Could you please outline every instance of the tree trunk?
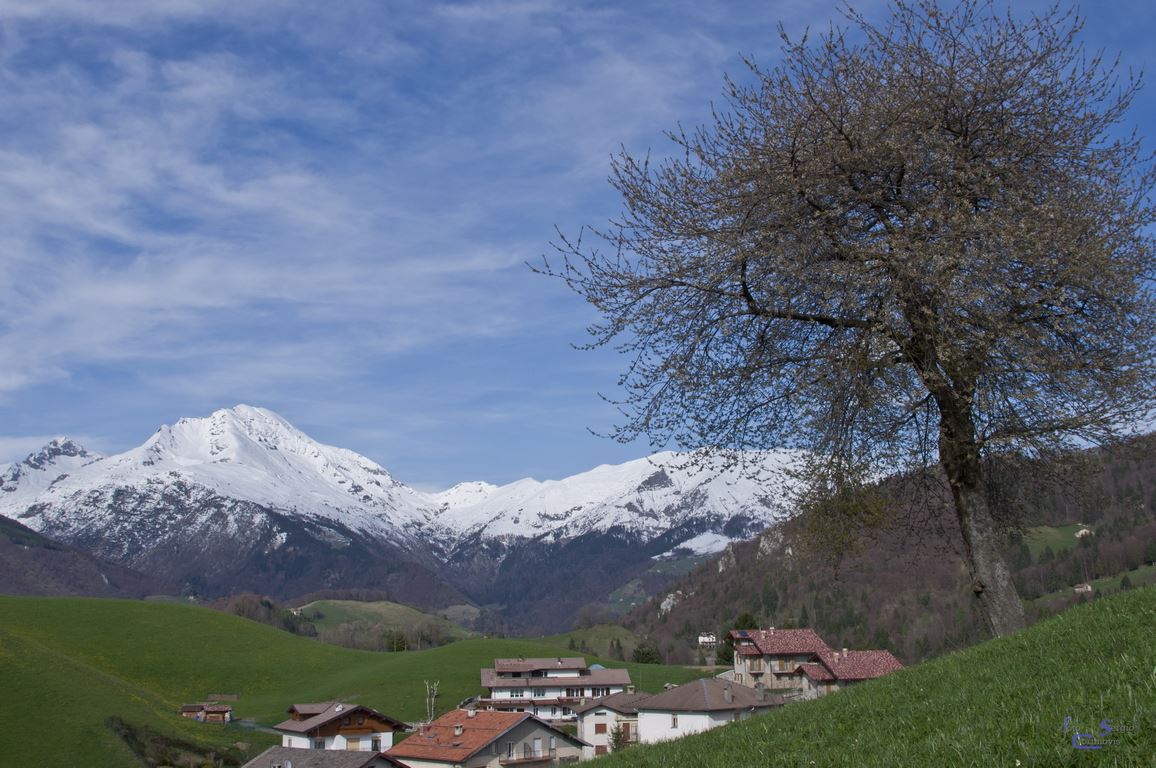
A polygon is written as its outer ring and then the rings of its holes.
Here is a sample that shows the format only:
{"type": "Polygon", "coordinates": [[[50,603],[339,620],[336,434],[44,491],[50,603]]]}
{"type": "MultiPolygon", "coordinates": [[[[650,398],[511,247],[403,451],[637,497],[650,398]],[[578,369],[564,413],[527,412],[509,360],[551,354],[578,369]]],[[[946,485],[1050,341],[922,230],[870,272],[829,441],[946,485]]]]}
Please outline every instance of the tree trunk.
{"type": "Polygon", "coordinates": [[[1010,570],[1000,551],[1000,532],[994,521],[981,485],[979,450],[974,437],[974,428],[969,414],[948,414],[941,409],[940,434],[940,461],[949,482],[965,548],[965,559],[985,623],[993,636],[1001,636],[1025,628],[1023,605],[1012,580],[1010,570]]]}
{"type": "Polygon", "coordinates": [[[965,547],[966,561],[972,581],[972,588],[980,602],[981,612],[990,631],[996,637],[1024,629],[1025,620],[1022,602],[1014,586],[1008,566],[1000,551],[1000,537],[982,491],[979,487],[952,483],[952,493],[965,547]]]}

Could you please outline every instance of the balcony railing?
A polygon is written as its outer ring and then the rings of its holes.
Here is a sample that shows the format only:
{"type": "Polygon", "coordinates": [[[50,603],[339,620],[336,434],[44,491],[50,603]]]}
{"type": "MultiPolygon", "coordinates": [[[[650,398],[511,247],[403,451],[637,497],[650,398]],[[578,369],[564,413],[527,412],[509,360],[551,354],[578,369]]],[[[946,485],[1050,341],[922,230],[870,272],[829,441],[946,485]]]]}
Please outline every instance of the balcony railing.
{"type": "Polygon", "coordinates": [[[557,758],[557,749],[545,749],[527,754],[520,752],[514,755],[499,758],[499,765],[520,765],[537,763],[550,761],[557,758]]]}

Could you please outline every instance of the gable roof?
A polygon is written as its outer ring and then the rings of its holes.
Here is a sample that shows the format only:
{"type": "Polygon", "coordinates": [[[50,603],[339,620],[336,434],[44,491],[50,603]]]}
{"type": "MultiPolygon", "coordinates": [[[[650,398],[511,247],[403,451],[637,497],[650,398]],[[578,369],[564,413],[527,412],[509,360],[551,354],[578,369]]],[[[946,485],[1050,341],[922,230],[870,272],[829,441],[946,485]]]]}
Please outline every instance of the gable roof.
{"type": "Polygon", "coordinates": [[[716,678],[704,678],[673,688],[640,701],[635,706],[639,712],[653,710],[675,712],[737,711],[751,709],[760,709],[780,706],[785,702],[782,696],[768,694],[765,690],[759,690],[716,678]]]}
{"type": "Polygon", "coordinates": [[[288,711],[303,717],[304,719],[289,719],[274,726],[276,730],[298,734],[306,734],[336,719],[359,713],[374,717],[389,724],[396,730],[410,730],[409,726],[403,722],[370,708],[359,705],[332,701],[328,702],[292,705],[288,711]]]}
{"type": "Polygon", "coordinates": [[[641,692],[622,692],[592,700],[584,705],[574,707],[573,711],[579,715],[598,708],[606,708],[624,714],[636,714],[638,710],[637,703],[652,696],[652,694],[641,692]]]}
{"type": "Polygon", "coordinates": [[[887,650],[876,650],[856,651],[852,650],[839,653],[830,650],[817,654],[821,663],[837,680],[850,682],[880,677],[902,668],[902,663],[887,650]]]}
{"type": "Polygon", "coordinates": [[[273,768],[273,766],[284,766],[287,761],[291,761],[293,768],[375,768],[379,766],[396,766],[400,768],[407,768],[404,764],[386,755],[375,753],[332,750],[319,750],[273,746],[245,764],[241,768],[273,768]]]}
{"type": "Polygon", "coordinates": [[[731,630],[728,634],[734,641],[736,652],[745,655],[753,655],[752,650],[757,652],[757,655],[796,655],[816,653],[823,651],[830,651],[829,647],[813,629],[779,629],[771,628],[766,630],[731,630]]]}
{"type": "Polygon", "coordinates": [[[531,721],[549,731],[553,735],[578,747],[585,746],[584,742],[527,713],[475,710],[472,715],[467,710],[458,709],[448,712],[388,750],[386,754],[403,760],[407,758],[454,763],[463,763],[525,721],[531,721]],[[459,725],[462,732],[457,732],[459,725]]]}
{"type": "Polygon", "coordinates": [[[795,674],[803,675],[817,682],[830,682],[836,679],[833,673],[823,664],[819,662],[809,662],[798,666],[795,671],[795,674]]]}

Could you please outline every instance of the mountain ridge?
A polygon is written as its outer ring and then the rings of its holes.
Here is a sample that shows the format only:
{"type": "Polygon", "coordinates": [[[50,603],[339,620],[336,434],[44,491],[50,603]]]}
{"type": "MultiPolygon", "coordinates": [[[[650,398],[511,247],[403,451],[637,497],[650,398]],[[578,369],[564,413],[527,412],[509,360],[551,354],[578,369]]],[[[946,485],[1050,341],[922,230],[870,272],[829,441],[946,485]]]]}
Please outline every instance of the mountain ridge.
{"type": "MultiPolygon", "coordinates": [[[[161,427],[140,446],[106,458],[91,454],[74,441],[64,441],[3,470],[0,512],[51,538],[82,547],[102,557],[188,585],[190,591],[215,594],[262,589],[283,597],[333,587],[390,587],[422,607],[448,601],[510,604],[536,590],[512,564],[576,572],[607,550],[615,552],[624,579],[690,540],[694,549],[710,551],[757,532],[776,517],[790,487],[787,471],[797,456],[771,452],[748,454],[742,467],[710,466],[707,454],[665,452],[617,465],[605,465],[559,480],[539,481],[527,478],[501,486],[472,480],[435,493],[420,492],[395,479],[384,467],[350,450],[320,444],[269,409],[241,405],[161,427]]],[[[588,580],[584,602],[616,589],[615,578],[588,580]]],[[[557,613],[573,612],[576,595],[557,613]]],[[[546,604],[550,596],[542,592],[533,599],[546,604]]]]}

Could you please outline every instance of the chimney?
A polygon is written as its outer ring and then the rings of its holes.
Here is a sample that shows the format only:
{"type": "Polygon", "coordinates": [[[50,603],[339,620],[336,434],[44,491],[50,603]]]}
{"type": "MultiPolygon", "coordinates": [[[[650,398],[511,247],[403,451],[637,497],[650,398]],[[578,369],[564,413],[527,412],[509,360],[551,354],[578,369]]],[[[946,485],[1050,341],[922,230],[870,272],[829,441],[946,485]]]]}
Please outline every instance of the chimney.
{"type": "Polygon", "coordinates": [[[635,693],[635,686],[632,684],[628,684],[626,687],[626,693],[630,693],[631,694],[635,693]]]}
{"type": "Polygon", "coordinates": [[[723,694],[724,701],[729,704],[733,702],[734,698],[732,688],[728,685],[724,687],[723,694]]]}
{"type": "Polygon", "coordinates": [[[454,726],[454,736],[461,736],[464,730],[464,726],[459,723],[454,726]]]}
{"type": "Polygon", "coordinates": [[[776,627],[772,626],[770,627],[769,628],[769,634],[771,634],[773,635],[775,628],[776,627]]]}
{"type": "Polygon", "coordinates": [[[467,710],[467,716],[468,718],[472,718],[476,717],[477,711],[476,709],[471,709],[467,710]]]}
{"type": "Polygon", "coordinates": [[[842,658],[845,660],[848,655],[848,649],[844,647],[842,650],[842,658]]]}

